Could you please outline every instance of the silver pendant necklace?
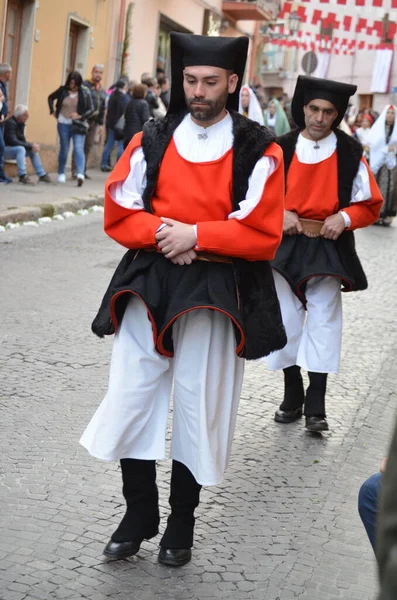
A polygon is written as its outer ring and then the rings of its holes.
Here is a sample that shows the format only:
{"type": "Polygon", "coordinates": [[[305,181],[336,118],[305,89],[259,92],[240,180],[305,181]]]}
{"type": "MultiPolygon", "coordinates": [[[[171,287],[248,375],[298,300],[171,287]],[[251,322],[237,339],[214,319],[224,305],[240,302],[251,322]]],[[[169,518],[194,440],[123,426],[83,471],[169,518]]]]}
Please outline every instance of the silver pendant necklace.
{"type": "Polygon", "coordinates": [[[198,139],[206,140],[208,138],[208,134],[204,132],[205,133],[199,133],[198,135],[198,139]]]}
{"type": "Polygon", "coordinates": [[[316,150],[320,149],[320,146],[317,141],[315,145],[314,146],[315,151],[316,150]]]}

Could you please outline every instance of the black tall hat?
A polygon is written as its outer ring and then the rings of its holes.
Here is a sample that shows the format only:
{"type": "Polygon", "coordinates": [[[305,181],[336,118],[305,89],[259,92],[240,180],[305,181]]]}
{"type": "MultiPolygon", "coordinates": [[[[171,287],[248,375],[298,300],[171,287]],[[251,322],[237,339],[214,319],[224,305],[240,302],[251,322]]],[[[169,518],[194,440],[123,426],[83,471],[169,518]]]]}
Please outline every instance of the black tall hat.
{"type": "Polygon", "coordinates": [[[303,107],[315,99],[327,100],[333,104],[338,112],[338,116],[334,122],[332,128],[335,129],[341,122],[347,109],[350,96],[354,95],[357,89],[357,86],[330,80],[323,79],[304,76],[299,76],[297,82],[291,105],[291,110],[292,116],[297,126],[301,129],[305,129],[305,120],[303,107]]]}
{"type": "Polygon", "coordinates": [[[183,88],[183,69],[188,66],[212,66],[229,70],[238,75],[238,83],[235,92],[228,97],[227,108],[238,111],[240,90],[244,74],[248,50],[249,39],[245,36],[235,38],[204,36],[171,32],[171,95],[168,113],[177,113],[186,108],[185,96],[183,88]]]}

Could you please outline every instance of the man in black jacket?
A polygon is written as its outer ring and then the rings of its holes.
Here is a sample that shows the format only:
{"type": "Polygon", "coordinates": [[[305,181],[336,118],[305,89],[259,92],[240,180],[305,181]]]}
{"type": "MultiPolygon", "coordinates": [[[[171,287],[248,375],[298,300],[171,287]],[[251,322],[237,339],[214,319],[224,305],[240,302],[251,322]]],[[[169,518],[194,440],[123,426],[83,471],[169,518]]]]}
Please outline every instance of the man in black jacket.
{"type": "Polygon", "coordinates": [[[120,78],[115,84],[115,88],[110,97],[108,102],[106,120],[106,126],[107,138],[101,160],[101,170],[105,172],[110,172],[113,168],[108,164],[115,142],[117,145],[117,161],[120,158],[124,150],[123,139],[119,135],[117,128],[119,121],[124,114],[129,98],[127,94],[127,85],[124,79],[120,78]]]}
{"type": "Polygon", "coordinates": [[[25,133],[25,124],[29,117],[28,107],[24,105],[17,105],[14,111],[14,116],[7,120],[5,124],[4,135],[5,149],[4,156],[5,160],[15,159],[17,162],[19,182],[25,184],[32,184],[32,181],[27,173],[26,166],[26,157],[30,158],[34,169],[39,178],[39,181],[50,183],[51,179],[43,167],[39,156],[40,146],[36,143],[31,143],[26,140],[25,133]]]}
{"type": "MultiPolygon", "coordinates": [[[[103,132],[104,118],[107,98],[105,89],[101,85],[105,65],[97,64],[92,68],[91,79],[84,80],[84,85],[90,90],[94,111],[88,121],[89,126],[85,140],[84,149],[86,170],[85,177],[87,179],[92,179],[87,173],[88,159],[97,135],[101,137],[103,132]]],[[[72,173],[76,174],[75,162],[73,156],[72,173]]]]}

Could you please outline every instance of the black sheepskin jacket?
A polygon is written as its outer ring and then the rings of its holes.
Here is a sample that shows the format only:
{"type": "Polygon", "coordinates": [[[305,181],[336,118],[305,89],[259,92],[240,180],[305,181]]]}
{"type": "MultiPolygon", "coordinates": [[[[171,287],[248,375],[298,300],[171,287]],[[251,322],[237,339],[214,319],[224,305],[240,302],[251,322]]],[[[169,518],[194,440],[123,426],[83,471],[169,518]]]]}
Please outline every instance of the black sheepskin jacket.
{"type": "MultiPolygon", "coordinates": [[[[337,138],[338,189],[339,205],[339,209],[347,208],[351,201],[353,184],[358,172],[363,153],[363,149],[360,143],[355,139],[338,129],[334,131],[337,138]]],[[[354,233],[350,231],[345,230],[335,242],[344,263],[346,270],[352,277],[355,282],[353,289],[355,291],[367,289],[368,285],[367,279],[356,251],[354,233]]],[[[298,138],[301,131],[296,129],[278,138],[277,143],[282,147],[284,158],[285,182],[287,183],[288,172],[294,155],[298,138]]]]}
{"type": "MultiPolygon", "coordinates": [[[[246,335],[246,343],[243,357],[247,359],[258,359],[284,347],[287,340],[273,278],[270,261],[247,261],[243,259],[233,259],[233,263],[240,301],[240,311],[246,335]]],[[[245,198],[249,184],[249,179],[256,164],[275,137],[269,129],[265,128],[233,111],[230,112],[233,122],[234,143],[233,148],[233,191],[232,196],[233,210],[238,210],[240,202],[245,198]]],[[[175,131],[185,116],[185,112],[176,115],[168,115],[162,119],[151,120],[144,125],[142,147],[147,164],[147,185],[143,195],[145,210],[152,214],[152,199],[158,179],[161,161],[175,131]]],[[[100,336],[115,333],[112,324],[109,320],[109,307],[112,295],[117,287],[118,272],[123,273],[126,263],[131,260],[136,251],[129,250],[117,268],[97,316],[92,325],[93,332],[100,336]]]]}

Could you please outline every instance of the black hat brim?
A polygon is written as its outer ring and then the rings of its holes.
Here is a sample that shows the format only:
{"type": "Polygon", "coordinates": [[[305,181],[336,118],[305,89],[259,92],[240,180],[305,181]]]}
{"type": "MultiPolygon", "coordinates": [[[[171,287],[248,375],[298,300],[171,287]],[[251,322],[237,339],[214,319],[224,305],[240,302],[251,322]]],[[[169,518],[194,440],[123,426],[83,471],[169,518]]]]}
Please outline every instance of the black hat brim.
{"type": "Polygon", "coordinates": [[[238,82],[235,92],[229,95],[226,109],[238,111],[239,103],[239,95],[243,80],[247,57],[249,41],[248,37],[242,36],[235,38],[203,36],[171,32],[171,93],[168,113],[176,114],[186,109],[185,95],[183,88],[183,72],[186,65],[186,57],[190,66],[214,66],[230,70],[238,76],[238,82]]]}
{"type": "Polygon", "coordinates": [[[348,107],[349,99],[357,90],[357,86],[340,82],[318,78],[303,76],[299,76],[297,82],[293,98],[291,104],[291,113],[294,121],[300,130],[305,128],[304,106],[307,104],[306,97],[312,95],[312,99],[314,99],[313,93],[317,94],[317,99],[325,99],[332,102],[339,113],[333,124],[332,129],[336,129],[342,120],[348,107]]]}

